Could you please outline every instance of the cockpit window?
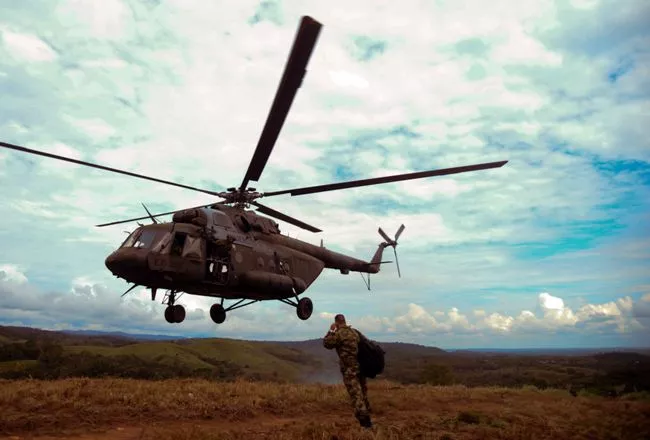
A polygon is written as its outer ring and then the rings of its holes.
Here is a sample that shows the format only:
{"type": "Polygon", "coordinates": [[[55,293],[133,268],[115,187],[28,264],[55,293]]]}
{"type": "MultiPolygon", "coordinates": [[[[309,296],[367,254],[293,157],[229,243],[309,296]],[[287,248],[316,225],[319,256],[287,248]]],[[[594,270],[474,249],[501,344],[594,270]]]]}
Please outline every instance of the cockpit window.
{"type": "Polygon", "coordinates": [[[140,227],[130,234],[124,242],[120,247],[132,247],[134,242],[140,231],[140,227]]]}
{"type": "Polygon", "coordinates": [[[156,231],[145,229],[138,237],[133,246],[133,247],[138,248],[148,248],[152,245],[154,240],[156,236],[156,231]]]}
{"type": "Polygon", "coordinates": [[[164,231],[160,231],[149,229],[145,229],[139,228],[130,235],[121,247],[123,248],[130,247],[146,249],[150,248],[153,244],[157,241],[156,238],[160,239],[163,234],[164,236],[164,231]]]}

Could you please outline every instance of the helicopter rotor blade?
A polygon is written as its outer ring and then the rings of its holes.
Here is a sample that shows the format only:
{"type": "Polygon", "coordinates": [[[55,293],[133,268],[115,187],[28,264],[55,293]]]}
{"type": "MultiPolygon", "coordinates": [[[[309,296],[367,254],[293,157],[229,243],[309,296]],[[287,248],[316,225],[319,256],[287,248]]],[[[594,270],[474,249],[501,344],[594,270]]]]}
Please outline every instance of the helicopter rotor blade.
{"type": "Polygon", "coordinates": [[[220,203],[209,203],[211,204],[202,205],[189,208],[185,208],[181,209],[153,215],[149,214],[148,216],[141,217],[124,220],[115,221],[113,222],[96,225],[96,227],[102,227],[114,225],[119,224],[127,223],[140,220],[149,219],[153,220],[155,224],[154,218],[175,213],[178,212],[191,209],[204,208],[212,206],[220,203]]]}
{"type": "Polygon", "coordinates": [[[198,188],[173,182],[164,180],[135,173],[105,166],[79,160],[41,151],[3,142],[0,142],[0,146],[6,148],[24,152],[56,159],[95,168],[122,174],[169,185],[192,190],[208,194],[219,197],[219,193],[212,191],[198,188]]]}
{"type": "Polygon", "coordinates": [[[401,235],[405,228],[405,226],[403,223],[398,230],[395,235],[395,239],[393,239],[397,242],[399,238],[400,234],[401,235]]]}
{"type": "Polygon", "coordinates": [[[393,242],[382,229],[380,226],[378,229],[379,234],[383,237],[386,242],[387,243],[389,244],[393,242]]]}
{"type": "Polygon", "coordinates": [[[300,23],[297,33],[272,105],[255,151],[241,185],[239,189],[245,189],[250,180],[258,181],[273,149],[297,92],[303,80],[310,57],[321,29],[323,25],[309,16],[303,16],[300,23]]]}
{"type": "Polygon", "coordinates": [[[373,178],[314,186],[262,193],[264,197],[286,194],[293,196],[336,190],[365,186],[408,180],[436,176],[453,174],[501,167],[509,161],[503,161],[486,163],[442,169],[409,173],[373,178]]]}
{"type": "Polygon", "coordinates": [[[249,204],[256,206],[258,211],[262,213],[281,220],[307,230],[311,232],[322,232],[322,230],[301,221],[280,212],[254,201],[249,204]]]}

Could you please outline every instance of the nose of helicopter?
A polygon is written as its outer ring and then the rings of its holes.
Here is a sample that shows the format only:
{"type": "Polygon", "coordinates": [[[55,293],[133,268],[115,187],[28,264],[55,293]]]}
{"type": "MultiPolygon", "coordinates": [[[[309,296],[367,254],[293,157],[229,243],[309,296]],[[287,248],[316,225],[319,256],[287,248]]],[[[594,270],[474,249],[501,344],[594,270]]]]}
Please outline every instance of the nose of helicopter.
{"type": "Polygon", "coordinates": [[[130,249],[126,253],[124,249],[120,249],[108,256],[105,261],[105,265],[113,274],[122,278],[128,279],[132,274],[140,272],[148,268],[146,251],[130,249]]]}

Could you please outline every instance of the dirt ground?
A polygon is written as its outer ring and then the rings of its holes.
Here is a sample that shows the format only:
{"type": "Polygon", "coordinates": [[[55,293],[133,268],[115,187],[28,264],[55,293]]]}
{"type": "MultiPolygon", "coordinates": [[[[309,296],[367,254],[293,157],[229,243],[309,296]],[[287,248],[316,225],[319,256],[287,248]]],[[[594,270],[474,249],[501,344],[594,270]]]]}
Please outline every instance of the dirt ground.
{"type": "Polygon", "coordinates": [[[5,381],[0,384],[0,438],[53,440],[58,439],[148,440],[215,439],[485,439],[603,439],[638,440],[650,438],[650,400],[628,398],[611,399],[588,396],[574,397],[564,390],[553,390],[486,388],[402,386],[382,381],[370,383],[369,395],[373,407],[375,427],[371,430],[362,429],[353,417],[349,401],[341,385],[302,385],[255,383],[217,383],[197,380],[153,381],[73,379],[49,382],[29,381],[5,381]]]}

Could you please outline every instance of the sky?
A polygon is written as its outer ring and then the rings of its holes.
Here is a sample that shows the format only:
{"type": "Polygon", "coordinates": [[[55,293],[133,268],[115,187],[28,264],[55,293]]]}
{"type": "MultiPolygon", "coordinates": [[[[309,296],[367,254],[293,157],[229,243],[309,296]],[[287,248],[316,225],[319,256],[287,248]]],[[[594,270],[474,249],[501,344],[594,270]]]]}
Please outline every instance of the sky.
{"type": "Polygon", "coordinates": [[[448,348],[594,347],[647,346],[650,339],[650,165],[650,63],[650,4],[644,0],[610,1],[600,0],[322,1],[74,0],[0,1],[0,140],[216,191],[239,185],[251,158],[280,79],[301,16],[310,15],[323,25],[303,83],[256,189],[266,191],[502,160],[510,161],[499,169],[293,197],[287,195],[265,198],[261,202],[323,229],[317,235],[280,221],[282,233],[368,261],[381,241],[378,226],[392,236],[402,223],[406,226],[397,247],[402,277],[391,263],[370,278],[370,292],[358,274],[325,270],[305,294],[315,303],[311,319],[299,321],[293,308],[273,300],[230,312],[219,327],[208,318],[212,299],[183,295],[188,318],[181,324],[167,324],[160,295],[155,303],[144,288],[120,297],[129,285],[111,275],[103,261],[137,224],[95,228],[97,224],[144,215],[140,202],[156,213],[219,201],[209,195],[0,148],[0,325],[21,325],[52,329],[82,329],[250,339],[301,340],[323,336],[336,313],[344,313],[350,324],[379,341],[403,341],[448,348]]]}

